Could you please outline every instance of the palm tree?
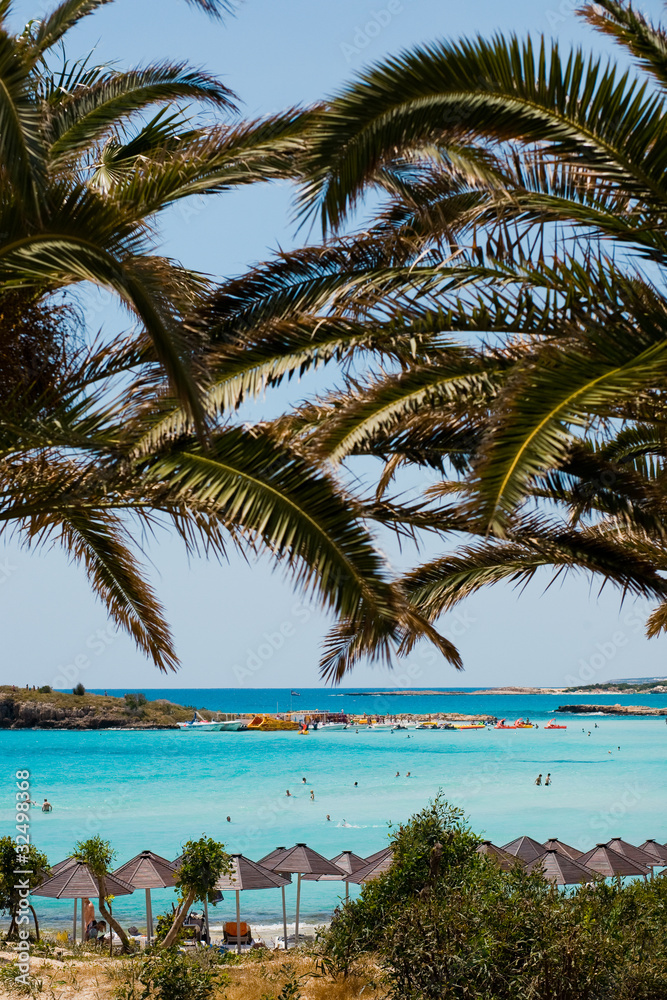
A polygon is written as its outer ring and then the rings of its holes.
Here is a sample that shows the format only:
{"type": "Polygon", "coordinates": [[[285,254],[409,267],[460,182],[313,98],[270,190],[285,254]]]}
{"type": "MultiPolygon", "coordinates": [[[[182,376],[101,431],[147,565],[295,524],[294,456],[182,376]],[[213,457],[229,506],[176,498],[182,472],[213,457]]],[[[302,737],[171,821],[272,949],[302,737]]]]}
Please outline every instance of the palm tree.
{"type": "MultiPolygon", "coordinates": [[[[269,427],[248,428],[234,419],[233,407],[220,397],[221,346],[207,331],[208,287],[200,276],[155,253],[151,232],[155,218],[177,200],[289,175],[301,144],[304,118],[298,111],[256,122],[204,127],[172,110],[181,102],[204,101],[227,113],[234,98],[217,80],[185,66],[161,65],[120,73],[79,60],[50,70],[46,57],[74,24],[100,6],[99,0],[67,0],[16,40],[7,27],[8,4],[0,6],[0,76],[4,86],[0,109],[1,200],[0,287],[2,373],[0,377],[0,530],[14,530],[27,543],[58,543],[83,566],[112,617],[163,670],[176,666],[176,656],[163,612],[134,554],[134,525],[148,531],[165,522],[174,527],[188,548],[224,556],[229,544],[267,553],[284,565],[296,583],[342,620],[325,649],[324,670],[339,677],[364,650],[385,657],[415,631],[427,634],[454,660],[457,654],[414,609],[390,576],[359,513],[357,501],[269,427]],[[139,332],[104,343],[77,332],[76,311],[66,292],[83,281],[111,289],[139,321],[139,332]],[[145,122],[144,111],[159,110],[145,122]]],[[[205,0],[200,5],[215,13],[222,5],[205,0]]]]}
{"type": "Polygon", "coordinates": [[[666,34],[622,0],[604,0],[581,10],[584,18],[624,46],[646,77],[642,80],[578,52],[562,56],[557,45],[500,38],[423,46],[367,71],[312,116],[303,168],[301,211],[320,214],[327,237],[323,244],[284,255],[217,293],[211,314],[228,355],[237,355],[237,375],[220,388],[231,398],[323,363],[338,362],[347,374],[340,389],[307,403],[278,428],[313,459],[334,466],[356,455],[373,455],[383,462],[376,499],[367,502],[364,516],[405,533],[434,532],[445,541],[472,534],[473,542],[410,573],[402,583],[417,610],[430,620],[476,589],[500,580],[529,581],[541,567],[587,572],[660,602],[649,624],[650,635],[667,626],[665,539],[665,300],[661,272],[667,260],[666,34]],[[442,480],[416,505],[386,498],[388,487],[402,466],[428,468],[442,480]],[[370,189],[385,199],[374,220],[357,235],[335,236],[370,189]],[[230,330],[246,334],[243,361],[230,330]]]}

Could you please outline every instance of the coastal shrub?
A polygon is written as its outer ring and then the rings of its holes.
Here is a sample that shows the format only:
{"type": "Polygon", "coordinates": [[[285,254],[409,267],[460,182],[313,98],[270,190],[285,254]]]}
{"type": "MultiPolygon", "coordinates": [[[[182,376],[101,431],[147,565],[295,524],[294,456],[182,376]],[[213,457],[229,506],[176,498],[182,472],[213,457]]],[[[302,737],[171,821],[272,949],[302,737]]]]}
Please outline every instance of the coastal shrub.
{"type": "Polygon", "coordinates": [[[109,894],[106,887],[106,878],[111,872],[111,867],[116,855],[109,842],[102,839],[98,834],[86,840],[78,842],[75,846],[73,854],[74,858],[87,864],[97,881],[99,888],[98,907],[103,918],[121,942],[123,953],[131,952],[131,945],[127,935],[112,913],[109,904],[109,894]]]}
{"type": "Polygon", "coordinates": [[[83,684],[80,681],[72,690],[73,695],[82,696],[86,694],[86,690],[83,684]]]}
{"type": "Polygon", "coordinates": [[[140,972],[140,979],[144,986],[144,992],[140,994],[141,1000],[209,1000],[228,980],[216,966],[199,961],[197,956],[187,956],[173,948],[143,961],[140,972]]]}
{"type": "Polygon", "coordinates": [[[126,709],[133,713],[137,713],[142,714],[142,710],[147,703],[146,695],[142,693],[126,693],[124,696],[125,705],[126,709]]]}
{"type": "Polygon", "coordinates": [[[38,693],[44,694],[48,694],[52,693],[53,688],[49,685],[44,685],[38,688],[38,693]]]}
{"type": "Polygon", "coordinates": [[[163,947],[168,948],[173,946],[181,929],[184,920],[194,902],[206,900],[214,905],[218,898],[215,886],[222,875],[231,873],[231,859],[225,851],[223,844],[203,835],[198,841],[189,841],[184,844],[179,868],[177,873],[176,882],[180,895],[179,904],[175,912],[172,925],[162,943],[163,947]]]}
{"type": "Polygon", "coordinates": [[[666,1000],[667,988],[667,878],[621,885],[598,882],[563,893],[535,873],[529,874],[519,866],[504,874],[492,860],[475,854],[474,841],[459,812],[438,799],[394,834],[394,863],[388,873],[363,888],[360,899],[343,905],[322,937],[320,961],[324,972],[346,975],[361,952],[372,953],[381,966],[391,1000],[510,1000],[520,996],[536,1000],[666,1000]]]}
{"type": "Polygon", "coordinates": [[[14,837],[7,835],[0,837],[0,909],[9,915],[10,923],[7,933],[7,940],[17,939],[20,925],[25,926],[28,918],[27,909],[32,914],[37,940],[39,940],[39,926],[33,905],[30,901],[24,915],[21,914],[21,898],[16,872],[22,871],[21,882],[28,882],[28,888],[32,889],[39,885],[48,869],[48,857],[32,844],[28,845],[17,845],[14,837]]]}

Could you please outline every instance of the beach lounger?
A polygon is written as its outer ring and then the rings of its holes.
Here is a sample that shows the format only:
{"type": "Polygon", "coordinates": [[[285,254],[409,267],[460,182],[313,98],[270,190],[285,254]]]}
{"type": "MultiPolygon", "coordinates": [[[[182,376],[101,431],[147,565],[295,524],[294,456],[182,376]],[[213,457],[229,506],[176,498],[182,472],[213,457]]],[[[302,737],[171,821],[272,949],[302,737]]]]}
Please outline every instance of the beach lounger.
{"type": "Polygon", "coordinates": [[[225,944],[244,944],[248,945],[252,944],[252,931],[248,924],[242,921],[239,925],[239,931],[237,937],[237,926],[236,922],[226,922],[223,926],[223,936],[225,944]]]}

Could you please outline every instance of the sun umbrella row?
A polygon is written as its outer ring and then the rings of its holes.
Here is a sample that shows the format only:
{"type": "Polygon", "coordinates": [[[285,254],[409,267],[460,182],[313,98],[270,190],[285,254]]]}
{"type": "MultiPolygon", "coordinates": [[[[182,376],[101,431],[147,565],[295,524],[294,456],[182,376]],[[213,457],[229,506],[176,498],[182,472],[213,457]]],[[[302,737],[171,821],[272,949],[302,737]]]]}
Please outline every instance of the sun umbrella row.
{"type": "Polygon", "coordinates": [[[522,836],[500,848],[486,840],[478,846],[478,853],[491,857],[503,870],[508,871],[519,862],[525,865],[527,871],[539,870],[545,878],[557,885],[567,885],[594,881],[598,877],[649,876],[654,868],[667,866],[667,847],[651,839],[637,847],[620,838],[613,838],[608,842],[598,844],[586,853],[553,838],[542,844],[530,837],[522,836]]]}
{"type": "MultiPolygon", "coordinates": [[[[231,855],[231,870],[217,881],[214,889],[236,892],[236,949],[240,952],[240,891],[281,888],[282,894],[284,940],[287,948],[287,922],[285,898],[285,886],[291,883],[291,874],[297,874],[295,939],[298,943],[299,928],[301,881],[321,879],[360,883],[379,877],[391,865],[391,847],[364,859],[346,850],[330,861],[304,844],[298,844],[291,848],[280,847],[256,863],[240,854],[231,855]]],[[[108,895],[123,896],[143,888],[146,894],[147,941],[151,942],[153,935],[151,889],[174,887],[182,858],[172,862],[150,851],[144,851],[105,878],[108,895]]],[[[32,893],[47,898],[74,899],[73,940],[76,944],[77,930],[77,900],[99,896],[99,883],[87,864],[70,857],[60,862],[51,869],[51,874],[32,893]]],[[[82,940],[85,934],[83,906],[80,919],[82,940]]]]}

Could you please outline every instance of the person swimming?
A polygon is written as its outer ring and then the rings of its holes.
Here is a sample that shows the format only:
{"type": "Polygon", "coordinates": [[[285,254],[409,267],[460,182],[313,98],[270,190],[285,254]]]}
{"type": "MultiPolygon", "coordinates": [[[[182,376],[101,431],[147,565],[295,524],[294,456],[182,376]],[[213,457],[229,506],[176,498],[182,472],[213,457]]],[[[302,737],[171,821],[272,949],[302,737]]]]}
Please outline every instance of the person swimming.
{"type": "Polygon", "coordinates": [[[331,818],[329,814],[326,815],[326,820],[330,822],[331,820],[331,818]]]}
{"type": "Polygon", "coordinates": [[[542,785],[542,775],[541,772],[535,780],[535,784],[539,786],[542,785]]]}
{"type": "Polygon", "coordinates": [[[291,794],[289,790],[290,789],[286,790],[286,797],[291,797],[291,794]]]}
{"type": "Polygon", "coordinates": [[[310,798],[312,802],[313,800],[314,802],[315,798],[314,790],[311,789],[310,794],[310,798]]]}
{"type": "Polygon", "coordinates": [[[398,771],[397,771],[395,776],[398,777],[400,776],[400,772],[398,771]]]}
{"type": "Polygon", "coordinates": [[[551,778],[550,773],[547,773],[547,775],[544,784],[546,785],[544,786],[549,786],[551,783],[551,778]]]}
{"type": "Polygon", "coordinates": [[[42,812],[47,813],[51,812],[52,810],[52,806],[45,797],[42,807],[42,812]]]}

